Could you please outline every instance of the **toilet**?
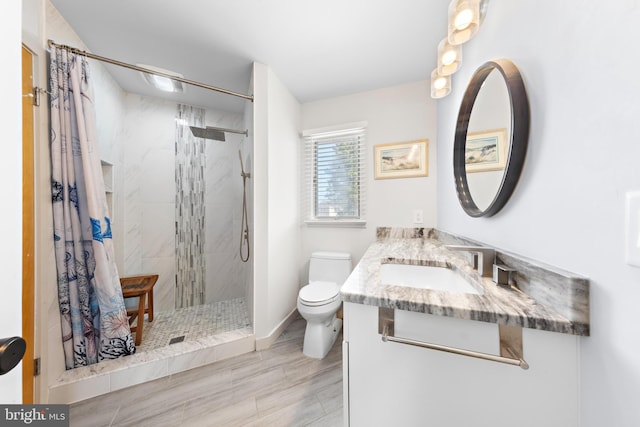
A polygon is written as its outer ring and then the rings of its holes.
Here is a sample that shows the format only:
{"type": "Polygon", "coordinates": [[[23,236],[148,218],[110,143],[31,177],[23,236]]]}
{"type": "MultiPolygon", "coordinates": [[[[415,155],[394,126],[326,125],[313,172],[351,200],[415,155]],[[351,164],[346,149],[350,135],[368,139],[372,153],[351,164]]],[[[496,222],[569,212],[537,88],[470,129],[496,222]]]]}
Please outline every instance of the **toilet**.
{"type": "Polygon", "coordinates": [[[323,359],[332,347],[342,326],[342,320],[337,318],[336,314],[341,305],[340,289],[350,274],[352,267],[350,254],[337,252],[314,252],[311,256],[309,266],[309,284],[300,289],[297,302],[298,311],[307,322],[304,338],[303,353],[310,358],[323,359]]]}

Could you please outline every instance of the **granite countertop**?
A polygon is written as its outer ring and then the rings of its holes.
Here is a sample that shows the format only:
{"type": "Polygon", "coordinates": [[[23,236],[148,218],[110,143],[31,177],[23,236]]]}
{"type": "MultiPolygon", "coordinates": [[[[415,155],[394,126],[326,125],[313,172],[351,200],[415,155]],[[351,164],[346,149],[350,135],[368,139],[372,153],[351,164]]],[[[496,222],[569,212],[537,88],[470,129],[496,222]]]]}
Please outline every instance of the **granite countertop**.
{"type": "Polygon", "coordinates": [[[508,260],[518,271],[517,286],[498,286],[489,278],[481,277],[470,264],[465,253],[450,250],[445,247],[446,243],[442,241],[446,234],[430,229],[411,229],[410,237],[393,237],[394,233],[381,233],[379,228],[377,241],[371,244],[341,289],[343,301],[465,319],[495,323],[576,335],[589,335],[588,294],[588,281],[578,276],[574,277],[564,272],[538,267],[507,254],[496,253],[501,261],[508,260]],[[379,277],[381,264],[388,263],[427,265],[451,268],[477,288],[483,290],[482,294],[455,293],[387,284],[382,284],[379,277]]]}

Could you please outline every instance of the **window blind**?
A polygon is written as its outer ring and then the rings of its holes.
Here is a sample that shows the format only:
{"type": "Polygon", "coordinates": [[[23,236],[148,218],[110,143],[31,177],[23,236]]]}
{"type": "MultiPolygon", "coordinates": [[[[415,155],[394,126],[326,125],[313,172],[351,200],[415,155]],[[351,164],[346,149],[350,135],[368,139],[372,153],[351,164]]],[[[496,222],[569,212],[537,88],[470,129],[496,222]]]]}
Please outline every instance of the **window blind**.
{"type": "Polygon", "coordinates": [[[304,155],[302,176],[303,180],[302,198],[303,204],[302,210],[304,219],[308,222],[335,221],[349,222],[364,219],[366,211],[366,193],[365,189],[366,177],[366,156],[365,152],[366,144],[366,130],[364,126],[360,126],[324,131],[310,131],[303,133],[304,139],[304,155]]]}

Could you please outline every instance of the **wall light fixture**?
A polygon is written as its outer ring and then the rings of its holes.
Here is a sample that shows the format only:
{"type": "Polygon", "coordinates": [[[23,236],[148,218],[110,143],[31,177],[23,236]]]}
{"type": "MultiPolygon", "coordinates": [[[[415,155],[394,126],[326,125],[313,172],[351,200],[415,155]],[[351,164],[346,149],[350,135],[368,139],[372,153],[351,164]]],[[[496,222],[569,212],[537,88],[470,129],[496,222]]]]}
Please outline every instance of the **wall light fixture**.
{"type": "Polygon", "coordinates": [[[477,32],[484,19],[489,0],[452,0],[448,9],[448,27],[447,36],[438,44],[437,55],[437,67],[431,74],[431,97],[436,99],[447,96],[451,91],[451,75],[461,67],[462,53],[461,45],[472,38],[477,32]]]}
{"type": "Polygon", "coordinates": [[[488,0],[454,0],[449,4],[448,15],[448,42],[454,45],[458,45],[466,42],[472,38],[477,32],[485,16],[488,0]]]}

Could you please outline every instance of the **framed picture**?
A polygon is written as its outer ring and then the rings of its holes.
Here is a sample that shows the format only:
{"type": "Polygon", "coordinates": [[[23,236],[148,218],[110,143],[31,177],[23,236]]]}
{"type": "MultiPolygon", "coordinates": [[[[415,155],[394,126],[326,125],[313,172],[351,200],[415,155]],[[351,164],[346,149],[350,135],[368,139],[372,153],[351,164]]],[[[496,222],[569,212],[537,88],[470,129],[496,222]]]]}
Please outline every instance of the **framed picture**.
{"type": "Polygon", "coordinates": [[[498,170],[504,169],[506,164],[506,147],[505,143],[506,137],[506,129],[497,129],[478,132],[468,132],[465,147],[465,158],[466,172],[468,173],[498,170]]]}
{"type": "Polygon", "coordinates": [[[428,139],[414,141],[376,145],[374,154],[375,158],[375,179],[403,178],[416,177],[424,177],[428,176],[428,139]]]}

